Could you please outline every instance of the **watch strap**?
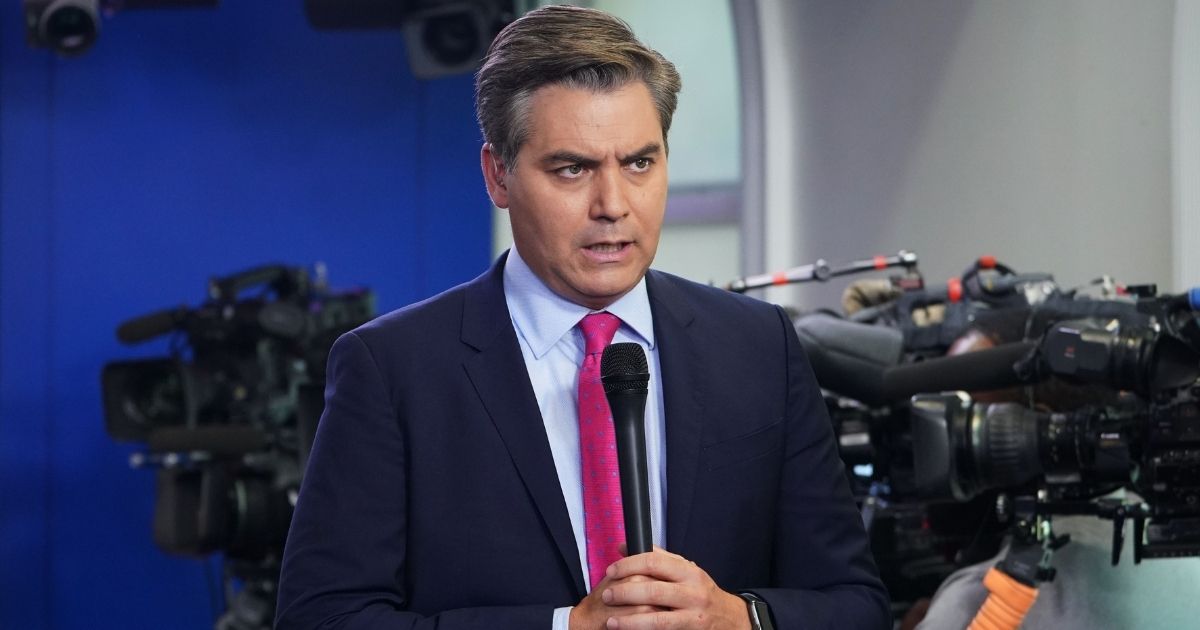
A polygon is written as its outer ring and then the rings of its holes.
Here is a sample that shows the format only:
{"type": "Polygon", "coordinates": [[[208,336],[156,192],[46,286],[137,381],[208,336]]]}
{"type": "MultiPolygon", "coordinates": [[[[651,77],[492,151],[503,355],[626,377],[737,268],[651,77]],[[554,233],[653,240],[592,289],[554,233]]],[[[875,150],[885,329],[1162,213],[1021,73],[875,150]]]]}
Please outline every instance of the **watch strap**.
{"type": "Polygon", "coordinates": [[[755,593],[748,591],[742,591],[737,594],[747,602],[747,608],[751,623],[752,630],[775,630],[774,622],[769,604],[755,593]]]}

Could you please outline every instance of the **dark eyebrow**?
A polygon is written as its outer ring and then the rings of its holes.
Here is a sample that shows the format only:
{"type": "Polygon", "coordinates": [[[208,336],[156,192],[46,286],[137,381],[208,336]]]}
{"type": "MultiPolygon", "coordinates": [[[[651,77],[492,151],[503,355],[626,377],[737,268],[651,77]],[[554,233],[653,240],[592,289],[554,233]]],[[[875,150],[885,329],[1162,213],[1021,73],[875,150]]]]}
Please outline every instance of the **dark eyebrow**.
{"type": "MultiPolygon", "coordinates": [[[[600,164],[601,160],[565,150],[558,150],[545,156],[539,161],[545,166],[552,166],[558,164],[578,164],[586,168],[595,168],[600,164]]],[[[651,142],[625,156],[620,156],[618,161],[622,164],[627,164],[662,151],[662,147],[659,143],[651,142]]]]}
{"type": "Polygon", "coordinates": [[[560,150],[549,154],[543,157],[540,161],[544,166],[551,166],[557,164],[578,164],[587,168],[594,168],[600,164],[600,160],[583,156],[579,154],[564,150],[560,150]]]}
{"type": "Polygon", "coordinates": [[[645,157],[661,152],[662,148],[659,143],[651,142],[637,150],[619,158],[619,162],[623,164],[631,163],[645,157]]]}

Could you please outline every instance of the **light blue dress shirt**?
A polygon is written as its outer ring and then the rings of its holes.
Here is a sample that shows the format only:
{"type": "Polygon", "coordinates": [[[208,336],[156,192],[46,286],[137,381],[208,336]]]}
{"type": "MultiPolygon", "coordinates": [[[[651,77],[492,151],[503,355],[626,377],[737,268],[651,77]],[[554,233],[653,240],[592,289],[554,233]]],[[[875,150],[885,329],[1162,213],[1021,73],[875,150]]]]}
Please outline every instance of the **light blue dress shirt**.
{"type": "MultiPolygon", "coordinates": [[[[590,591],[583,509],[577,403],[578,371],[584,357],[584,339],[576,324],[592,310],[564,299],[549,289],[534,273],[513,246],[503,272],[505,298],[543,421],[574,534],[586,588],[590,591]]],[[[646,350],[650,377],[650,392],[645,413],[646,447],[653,543],[664,547],[665,537],[664,509],[666,498],[665,435],[661,373],[646,283],[644,277],[632,290],[604,310],[620,318],[622,323],[612,342],[636,342],[646,350]]],[[[553,630],[566,630],[571,608],[560,608],[554,612],[553,630]]]]}

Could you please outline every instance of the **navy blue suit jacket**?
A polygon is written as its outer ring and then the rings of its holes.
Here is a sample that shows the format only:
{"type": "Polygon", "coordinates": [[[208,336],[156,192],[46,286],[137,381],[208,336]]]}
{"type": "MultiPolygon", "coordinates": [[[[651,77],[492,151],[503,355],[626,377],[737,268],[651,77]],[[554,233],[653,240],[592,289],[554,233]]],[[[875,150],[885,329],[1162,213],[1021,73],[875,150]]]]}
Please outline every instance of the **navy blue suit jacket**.
{"type": "MultiPolygon", "coordinates": [[[[577,604],[586,593],[579,557],[544,427],[504,298],[501,258],[489,273],[429,300],[385,315],[340,338],[330,353],[326,402],[284,553],[277,620],[280,628],[331,628],[550,629],[553,608],[577,604]]],[[[822,397],[787,315],[777,307],[651,270],[647,282],[662,370],[667,446],[666,548],[697,563],[726,591],[753,590],[771,604],[779,628],[890,628],[889,605],[845,478],[822,397]]]]}

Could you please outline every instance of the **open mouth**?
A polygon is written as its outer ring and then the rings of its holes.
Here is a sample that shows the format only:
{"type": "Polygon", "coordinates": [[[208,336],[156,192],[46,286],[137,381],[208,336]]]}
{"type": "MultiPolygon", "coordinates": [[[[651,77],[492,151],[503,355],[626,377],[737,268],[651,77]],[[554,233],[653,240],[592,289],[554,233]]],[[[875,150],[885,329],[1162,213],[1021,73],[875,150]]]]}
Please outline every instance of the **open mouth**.
{"type": "Polygon", "coordinates": [[[591,245],[586,248],[590,251],[603,254],[616,253],[621,251],[631,244],[627,242],[623,242],[619,243],[600,243],[591,245]]]}
{"type": "Polygon", "coordinates": [[[584,247],[583,250],[586,256],[595,263],[602,264],[616,264],[625,262],[628,258],[632,249],[633,242],[623,241],[621,242],[615,242],[595,243],[584,247]]]}

